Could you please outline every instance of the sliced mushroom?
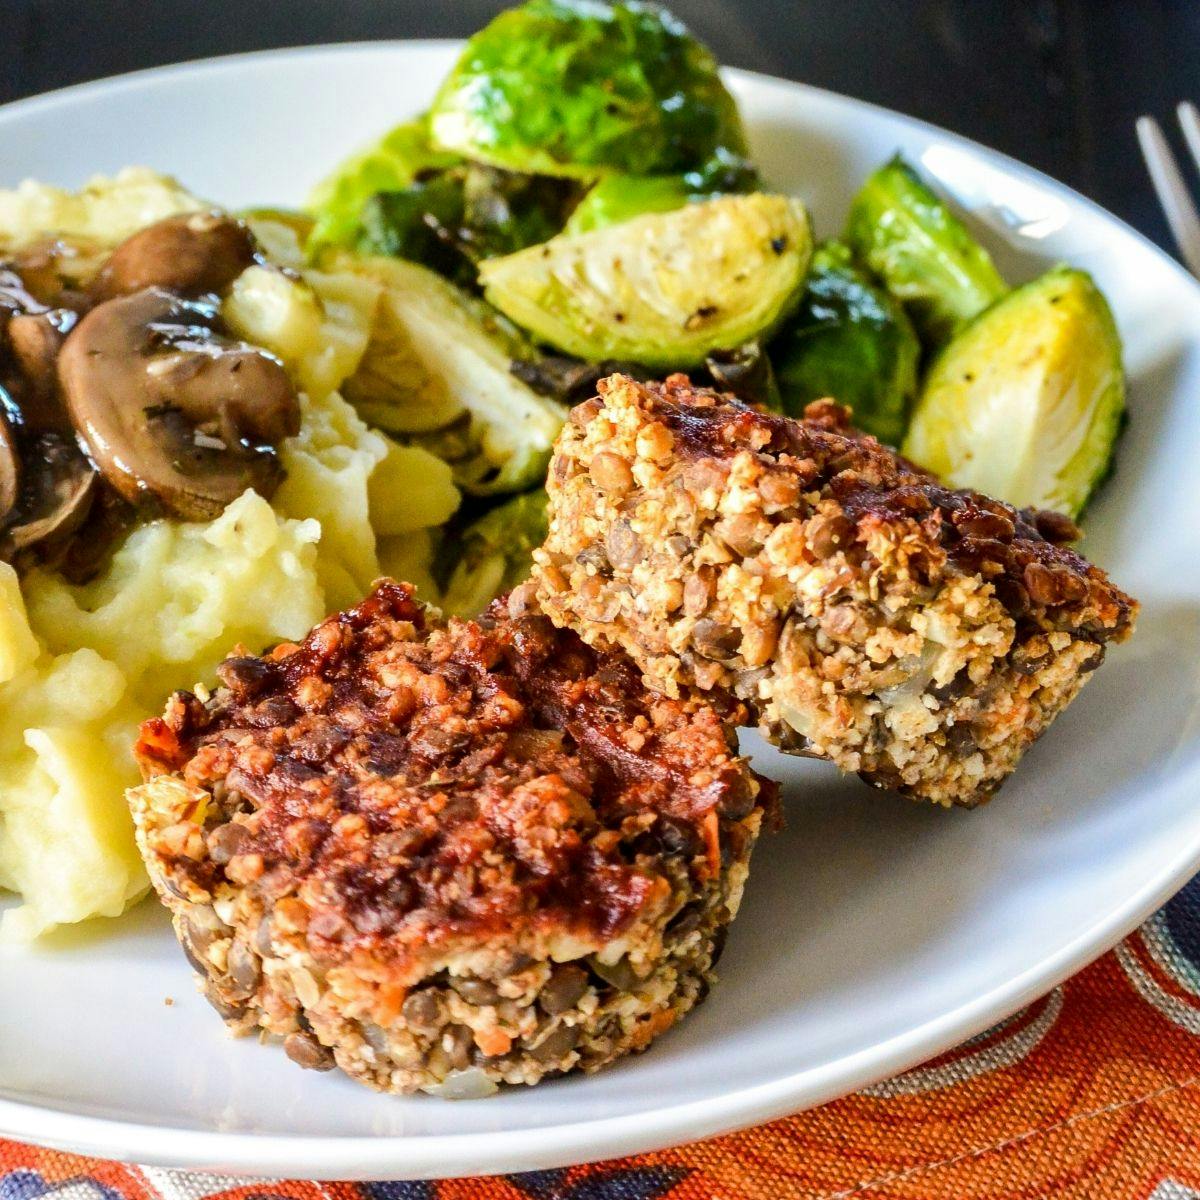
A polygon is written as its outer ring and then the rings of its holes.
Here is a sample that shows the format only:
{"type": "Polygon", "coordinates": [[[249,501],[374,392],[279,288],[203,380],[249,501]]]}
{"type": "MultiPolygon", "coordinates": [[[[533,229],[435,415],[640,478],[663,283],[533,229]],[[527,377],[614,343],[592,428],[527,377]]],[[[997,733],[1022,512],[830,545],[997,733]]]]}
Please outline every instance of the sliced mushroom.
{"type": "Polygon", "coordinates": [[[200,212],[169,217],[148,226],[128,238],[115,249],[95,281],[94,294],[103,298],[131,294],[149,287],[161,287],[185,295],[197,295],[222,292],[248,267],[258,260],[256,244],[252,233],[244,223],[228,215],[214,212],[200,212]]]}
{"type": "Polygon", "coordinates": [[[78,529],[88,514],[97,490],[98,480],[94,469],[73,443],[60,435],[51,433],[36,438],[26,446],[22,484],[17,504],[10,512],[3,538],[3,548],[7,556],[43,543],[60,541],[78,529]]]}
{"type": "Polygon", "coordinates": [[[113,550],[137,522],[137,510],[110,489],[96,476],[95,495],[82,524],[71,537],[57,539],[53,546],[54,554],[47,556],[56,571],[71,583],[82,584],[95,577],[109,560],[113,550]]]}
{"type": "Polygon", "coordinates": [[[0,316],[11,316],[20,313],[37,313],[46,311],[47,306],[43,304],[30,292],[22,275],[9,263],[0,263],[0,316]]]}
{"type": "Polygon", "coordinates": [[[293,389],[278,359],[258,347],[213,336],[194,338],[190,329],[187,336],[172,342],[171,350],[156,357],[147,368],[160,392],[171,398],[167,401],[184,420],[232,447],[248,440],[273,446],[299,431],[299,410],[293,389]]]}
{"type": "Polygon", "coordinates": [[[20,459],[13,427],[7,416],[0,414],[0,520],[6,520],[15,507],[19,497],[21,476],[20,459]]]}
{"type": "Polygon", "coordinates": [[[133,503],[153,498],[167,510],[187,519],[210,519],[249,487],[271,496],[281,477],[276,444],[299,430],[299,406],[296,392],[281,362],[262,349],[220,336],[215,305],[186,300],[163,289],[152,288],[103,302],[84,317],[67,338],[58,359],[58,375],[70,416],[95,465],[118,494],[133,503]]]}
{"type": "MultiPolygon", "coordinates": [[[[16,275],[23,298],[15,307],[21,311],[36,312],[48,308],[68,308],[83,311],[90,303],[83,290],[87,282],[94,278],[107,256],[100,246],[79,238],[66,239],[50,237],[23,247],[9,258],[2,266],[16,275]]],[[[0,307],[4,306],[5,283],[0,278],[0,307]]]]}
{"type": "Polygon", "coordinates": [[[14,314],[8,322],[8,339],[10,351],[23,383],[19,400],[23,426],[32,431],[70,433],[72,427],[58,393],[56,366],[57,356],[67,334],[78,321],[77,313],[69,309],[49,309],[38,312],[22,312],[14,314]]]}

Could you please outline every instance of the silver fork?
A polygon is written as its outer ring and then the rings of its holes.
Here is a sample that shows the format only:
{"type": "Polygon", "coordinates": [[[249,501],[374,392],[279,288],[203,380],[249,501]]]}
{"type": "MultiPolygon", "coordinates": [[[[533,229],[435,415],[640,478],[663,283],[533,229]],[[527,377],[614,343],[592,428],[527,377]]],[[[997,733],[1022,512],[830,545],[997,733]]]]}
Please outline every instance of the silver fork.
{"type": "MultiPolygon", "coordinates": [[[[1200,216],[1181,171],[1158,121],[1152,116],[1142,116],[1135,122],[1138,139],[1153,184],[1182,258],[1190,271],[1200,277],[1200,216]]],[[[1200,170],[1200,109],[1189,100],[1177,105],[1176,114],[1192,159],[1200,170]]]]}

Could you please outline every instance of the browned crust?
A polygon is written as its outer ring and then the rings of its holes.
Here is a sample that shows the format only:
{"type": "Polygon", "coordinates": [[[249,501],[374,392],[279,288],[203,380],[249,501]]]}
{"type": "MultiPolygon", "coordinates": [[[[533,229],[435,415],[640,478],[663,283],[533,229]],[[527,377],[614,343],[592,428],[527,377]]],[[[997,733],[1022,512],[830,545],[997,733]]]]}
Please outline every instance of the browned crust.
{"type": "Polygon", "coordinates": [[[413,600],[410,586],[385,581],[361,604],[320,623],[302,643],[225,660],[218,692],[173,695],[162,718],[146,722],[135,750],[148,782],[131,793],[140,848],[210,998],[237,1030],[261,1028],[284,1037],[305,1065],[319,1065],[330,1049],[343,1069],[384,1090],[438,1089],[450,1072],[470,1067],[493,1081],[526,1082],[577,1066],[587,1070],[646,1044],[702,996],[743,886],[749,851],[775,790],[751,773],[709,705],[650,693],[623,655],[592,649],[538,615],[510,617],[502,604],[480,622],[438,622],[413,600]],[[562,973],[555,964],[579,960],[575,976],[589,981],[566,1010],[539,999],[562,973]]]}
{"type": "Polygon", "coordinates": [[[600,382],[597,397],[578,407],[560,436],[550,473],[550,534],[536,557],[534,593],[544,612],[596,645],[616,644],[632,655],[653,684],[676,696],[697,689],[748,703],[764,730],[786,748],[824,756],[880,785],[947,803],[976,803],[990,794],[1101,661],[1105,643],[1128,637],[1138,605],[1064,542],[1078,535],[1071,522],[1053,513],[1022,511],[974,492],[953,490],[849,425],[847,412],[827,400],[811,406],[803,422],[758,411],[675,376],[658,385],[615,376],[600,382]]]}
{"type": "MultiPolygon", "coordinates": [[[[189,692],[173,696],[163,718],[147,722],[135,751],[147,776],[176,771],[192,787],[236,792],[249,811],[235,858],[222,868],[209,857],[178,860],[206,888],[220,875],[252,874],[276,892],[303,887],[322,898],[311,911],[328,949],[344,955],[386,941],[391,958],[427,957],[431,940],[488,936],[517,922],[552,922],[586,937],[618,934],[650,903],[658,883],[623,843],[622,826],[651,816],[650,828],[705,848],[715,822],[741,820],[756,804],[760,788],[709,708],[649,694],[623,656],[597,652],[538,616],[430,629],[406,585],[383,583],[360,606],[322,621],[299,647],[282,647],[267,658],[233,657],[218,670],[227,685],[205,704],[189,692]]],[[[711,868],[702,853],[693,864],[701,877],[711,868]]]]}
{"type": "MultiPolygon", "coordinates": [[[[731,459],[744,450],[790,470],[801,489],[835,501],[849,523],[843,531],[848,541],[863,543],[873,522],[916,522],[927,541],[929,558],[964,573],[981,575],[991,583],[1011,615],[1041,623],[1048,620],[1075,625],[1086,619],[1097,641],[1121,640],[1129,631],[1137,604],[1109,580],[1106,574],[1065,544],[1080,536],[1072,522],[1060,514],[1039,510],[1022,510],[969,489],[955,490],[943,486],[930,474],[852,426],[850,411],[828,399],[809,404],[802,421],[763,411],[711,390],[693,388],[685,375],[676,374],[663,381],[641,384],[647,418],[657,420],[672,434],[675,453],[683,459],[731,459]]],[[[609,381],[601,381],[602,396],[609,381]]]]}

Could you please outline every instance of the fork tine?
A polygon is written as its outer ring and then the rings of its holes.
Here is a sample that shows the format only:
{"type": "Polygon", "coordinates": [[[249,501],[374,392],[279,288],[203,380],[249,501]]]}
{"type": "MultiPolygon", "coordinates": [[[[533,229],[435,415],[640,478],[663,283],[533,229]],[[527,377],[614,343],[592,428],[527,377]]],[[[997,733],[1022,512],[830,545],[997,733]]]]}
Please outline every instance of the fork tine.
{"type": "Polygon", "coordinates": [[[1136,123],[1137,135],[1152,181],[1183,260],[1194,275],[1200,276],[1200,217],[1187,189],[1185,182],[1160,126],[1153,117],[1143,116],[1136,123]]]}
{"type": "Polygon", "coordinates": [[[1177,117],[1185,138],[1190,153],[1198,169],[1200,169],[1200,111],[1192,101],[1183,101],[1177,107],[1177,117]]]}

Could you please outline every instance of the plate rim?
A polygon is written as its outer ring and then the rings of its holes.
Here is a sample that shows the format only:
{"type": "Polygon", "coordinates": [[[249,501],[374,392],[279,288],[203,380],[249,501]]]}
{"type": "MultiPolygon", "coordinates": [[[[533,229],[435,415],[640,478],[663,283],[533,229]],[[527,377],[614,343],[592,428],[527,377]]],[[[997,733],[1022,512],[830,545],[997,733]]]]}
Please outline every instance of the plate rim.
{"type": "MultiPolygon", "coordinates": [[[[826,1102],[903,1071],[971,1037],[1043,995],[1110,949],[1170,898],[1200,867],[1200,824],[1193,838],[1151,881],[1055,951],[983,995],[886,1040],[779,1079],[648,1112],[508,1131],[382,1136],[288,1135],[181,1128],[105,1117],[0,1097],[0,1135],[68,1152],[145,1165],[249,1176],[358,1180],[465,1176],[563,1166],[646,1152],[727,1133],[826,1102]]],[[[383,51],[442,50],[462,45],[464,39],[430,38],[321,43],[236,53],[162,65],[79,83],[0,105],[0,141],[10,119],[80,99],[170,77],[206,74],[259,61],[383,51]]],[[[740,68],[724,68],[722,74],[757,86],[782,87],[903,122],[907,127],[966,150],[1012,176],[1028,180],[1114,224],[1164,264],[1200,301],[1200,284],[1169,253],[1123,219],[1047,173],[980,142],[903,112],[812,84],[740,68]]],[[[1141,777],[1150,791],[1200,790],[1199,753],[1167,774],[1151,772],[1141,777]]]]}

